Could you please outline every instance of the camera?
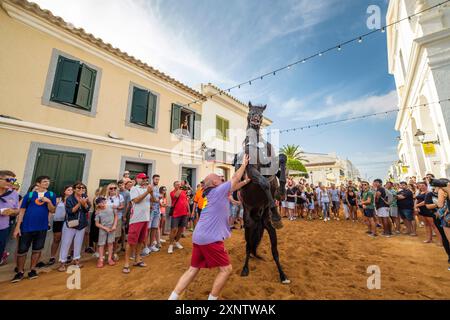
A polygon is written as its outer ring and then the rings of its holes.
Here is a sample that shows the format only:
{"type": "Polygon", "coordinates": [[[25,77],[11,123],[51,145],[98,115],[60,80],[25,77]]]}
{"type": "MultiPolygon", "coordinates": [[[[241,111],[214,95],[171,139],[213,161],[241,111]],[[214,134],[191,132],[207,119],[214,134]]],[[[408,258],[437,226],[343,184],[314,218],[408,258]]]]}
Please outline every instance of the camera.
{"type": "Polygon", "coordinates": [[[430,185],[433,187],[438,187],[442,188],[447,187],[448,183],[449,185],[450,180],[443,178],[439,179],[431,179],[430,181],[430,185]]]}

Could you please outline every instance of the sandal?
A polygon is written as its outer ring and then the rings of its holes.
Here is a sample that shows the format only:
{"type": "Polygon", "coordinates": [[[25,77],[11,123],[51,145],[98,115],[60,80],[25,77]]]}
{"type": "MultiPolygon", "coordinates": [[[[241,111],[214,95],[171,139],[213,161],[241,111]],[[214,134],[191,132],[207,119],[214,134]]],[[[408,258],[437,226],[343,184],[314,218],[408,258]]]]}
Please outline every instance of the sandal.
{"type": "Polygon", "coordinates": [[[61,264],[57,270],[57,271],[61,272],[65,272],[66,271],[66,267],[65,264],[61,264]]]}
{"type": "Polygon", "coordinates": [[[130,272],[130,268],[128,267],[123,267],[122,272],[126,274],[129,274],[130,272]]]}
{"type": "Polygon", "coordinates": [[[116,265],[116,262],[112,260],[109,260],[108,263],[109,266],[113,266],[116,265]]]}
{"type": "Polygon", "coordinates": [[[147,264],[144,262],[143,261],[133,264],[133,266],[140,267],[147,267],[147,264]]]}
{"type": "Polygon", "coordinates": [[[73,265],[81,269],[82,267],[83,269],[83,264],[82,264],[78,261],[75,260],[73,263],[73,265]]]}

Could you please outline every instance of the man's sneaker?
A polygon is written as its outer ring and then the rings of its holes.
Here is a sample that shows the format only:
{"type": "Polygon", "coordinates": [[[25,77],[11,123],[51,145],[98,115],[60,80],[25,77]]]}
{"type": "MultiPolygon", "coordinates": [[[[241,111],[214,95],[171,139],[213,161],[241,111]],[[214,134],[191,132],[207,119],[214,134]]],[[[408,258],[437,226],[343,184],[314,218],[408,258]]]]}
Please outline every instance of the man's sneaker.
{"type": "Polygon", "coordinates": [[[38,275],[36,271],[37,270],[32,270],[28,273],[28,277],[30,280],[35,279],[39,276],[38,275]]]}
{"type": "Polygon", "coordinates": [[[175,245],[177,249],[183,249],[183,246],[178,242],[176,242],[175,245]]]}
{"type": "Polygon", "coordinates": [[[42,268],[46,267],[46,264],[45,263],[41,261],[42,262],[38,262],[36,265],[36,267],[40,269],[41,268],[42,268]]]}
{"type": "Polygon", "coordinates": [[[56,260],[53,256],[51,259],[50,257],[48,264],[47,262],[47,266],[51,266],[55,264],[56,262],[56,260]]]}
{"type": "Polygon", "coordinates": [[[161,250],[155,246],[157,245],[152,245],[154,246],[150,247],[150,251],[153,252],[157,252],[161,250]]]}
{"type": "Polygon", "coordinates": [[[168,253],[171,254],[173,253],[173,245],[169,245],[168,249],[168,253]]]}
{"type": "Polygon", "coordinates": [[[151,251],[150,250],[148,247],[145,247],[142,252],[141,255],[141,257],[145,257],[149,255],[151,251]]]}
{"type": "Polygon", "coordinates": [[[95,253],[95,251],[92,247],[88,247],[85,249],[85,253],[91,254],[95,253]]]}
{"type": "Polygon", "coordinates": [[[370,234],[367,235],[371,237],[373,238],[377,237],[377,234],[370,233],[370,234]]]}
{"type": "Polygon", "coordinates": [[[21,281],[24,277],[24,273],[22,272],[17,272],[14,277],[11,281],[13,283],[15,283],[21,281]]]}
{"type": "Polygon", "coordinates": [[[160,239],[160,243],[166,243],[166,240],[162,239],[160,239]]]}
{"type": "Polygon", "coordinates": [[[130,259],[131,260],[135,260],[135,256],[130,256],[129,260],[130,259]]]}

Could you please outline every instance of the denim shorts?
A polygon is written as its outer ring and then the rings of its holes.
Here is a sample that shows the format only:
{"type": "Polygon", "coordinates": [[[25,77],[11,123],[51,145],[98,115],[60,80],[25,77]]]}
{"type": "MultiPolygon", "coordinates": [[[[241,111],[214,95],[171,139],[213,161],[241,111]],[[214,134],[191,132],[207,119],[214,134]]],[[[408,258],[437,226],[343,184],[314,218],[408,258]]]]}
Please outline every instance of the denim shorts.
{"type": "Polygon", "coordinates": [[[413,221],[414,219],[413,210],[411,209],[398,209],[399,213],[402,219],[405,219],[409,221],[413,221]]]}
{"type": "Polygon", "coordinates": [[[369,218],[373,218],[375,215],[375,210],[373,209],[368,208],[364,209],[364,216],[369,218]]]}
{"type": "Polygon", "coordinates": [[[150,228],[155,228],[153,229],[159,228],[160,221],[161,217],[160,213],[156,211],[152,211],[150,216],[149,227],[150,228]]]}

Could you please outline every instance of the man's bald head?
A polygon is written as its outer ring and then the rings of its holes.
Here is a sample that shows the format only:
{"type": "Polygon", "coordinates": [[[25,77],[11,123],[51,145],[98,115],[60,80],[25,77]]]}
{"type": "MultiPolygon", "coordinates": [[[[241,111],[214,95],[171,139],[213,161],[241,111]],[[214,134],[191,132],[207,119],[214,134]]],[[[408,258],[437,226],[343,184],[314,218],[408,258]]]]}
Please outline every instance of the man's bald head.
{"type": "Polygon", "coordinates": [[[222,180],[220,176],[214,173],[210,173],[204,180],[204,184],[205,188],[215,187],[221,184],[222,182],[222,180]]]}

